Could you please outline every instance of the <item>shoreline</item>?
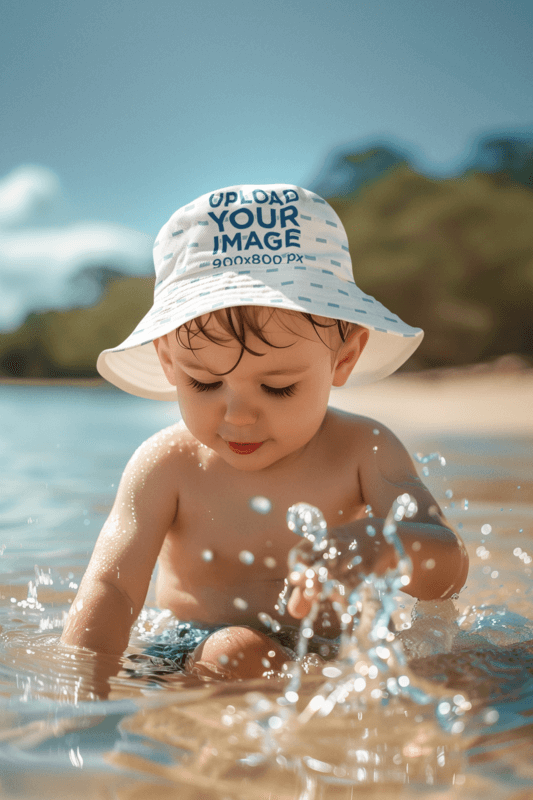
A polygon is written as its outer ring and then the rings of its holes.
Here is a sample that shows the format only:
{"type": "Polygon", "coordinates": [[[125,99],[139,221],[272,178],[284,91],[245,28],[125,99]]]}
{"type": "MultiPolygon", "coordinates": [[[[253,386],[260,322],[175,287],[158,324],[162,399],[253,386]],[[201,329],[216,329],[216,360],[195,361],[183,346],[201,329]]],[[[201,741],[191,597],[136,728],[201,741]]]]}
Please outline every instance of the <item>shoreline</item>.
{"type": "Polygon", "coordinates": [[[41,387],[56,386],[62,387],[67,386],[107,387],[112,388],[108,382],[102,378],[95,377],[93,378],[18,378],[0,377],[0,385],[41,387]]]}
{"type": "MultiPolygon", "coordinates": [[[[509,354],[493,361],[453,367],[432,368],[432,369],[412,371],[406,370],[394,373],[394,375],[379,382],[381,385],[393,380],[417,380],[427,382],[455,380],[459,378],[496,376],[500,377],[513,375],[528,376],[533,376],[533,368],[522,357],[509,354]]],[[[0,376],[0,385],[47,386],[107,386],[113,388],[109,382],[99,376],[54,378],[23,377],[19,378],[6,376],[0,376]]],[[[351,388],[349,380],[346,388],[351,388]]]]}

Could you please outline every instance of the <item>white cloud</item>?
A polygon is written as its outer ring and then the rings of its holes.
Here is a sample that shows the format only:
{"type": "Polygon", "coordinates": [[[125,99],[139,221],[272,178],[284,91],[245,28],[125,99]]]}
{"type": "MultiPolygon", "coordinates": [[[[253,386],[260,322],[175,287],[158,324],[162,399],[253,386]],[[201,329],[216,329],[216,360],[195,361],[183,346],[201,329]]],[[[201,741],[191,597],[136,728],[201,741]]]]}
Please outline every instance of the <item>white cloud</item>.
{"type": "Polygon", "coordinates": [[[41,166],[26,165],[15,169],[4,178],[0,180],[0,228],[18,227],[29,222],[35,223],[61,202],[61,189],[58,177],[50,170],[41,166]]]}
{"type": "Polygon", "coordinates": [[[95,301],[97,284],[77,279],[90,267],[105,267],[127,274],[147,274],[151,267],[152,240],[148,235],[110,223],[82,222],[61,226],[43,226],[43,218],[61,204],[61,191],[59,179],[51,171],[41,167],[21,167],[0,181],[0,330],[12,329],[20,325],[29,312],[88,304],[95,301]]]}

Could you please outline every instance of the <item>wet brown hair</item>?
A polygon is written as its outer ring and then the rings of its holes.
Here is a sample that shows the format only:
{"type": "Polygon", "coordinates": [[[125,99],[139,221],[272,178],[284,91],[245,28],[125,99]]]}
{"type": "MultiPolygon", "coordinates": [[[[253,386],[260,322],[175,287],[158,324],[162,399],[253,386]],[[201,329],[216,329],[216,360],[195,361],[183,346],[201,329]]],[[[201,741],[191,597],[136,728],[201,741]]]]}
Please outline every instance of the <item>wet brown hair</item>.
{"type": "Polygon", "coordinates": [[[226,373],[212,373],[218,375],[225,375],[237,368],[245,352],[255,356],[262,356],[266,353],[259,353],[251,349],[246,343],[246,334],[250,333],[266,345],[280,349],[287,346],[275,345],[266,338],[264,327],[269,320],[276,315],[278,323],[289,332],[293,332],[284,319],[285,315],[303,317],[310,323],[321,341],[334,353],[334,348],[330,347],[321,336],[319,329],[327,329],[336,328],[343,344],[349,335],[361,326],[354,323],[330,318],[323,318],[327,322],[320,322],[313,314],[285,309],[271,308],[260,306],[234,306],[214,311],[186,322],[176,329],[176,339],[180,345],[193,352],[201,348],[193,345],[195,337],[203,336],[211,342],[223,345],[232,340],[237,341],[242,348],[236,364],[226,373]],[[215,319],[225,333],[216,333],[208,328],[211,318],[215,319]],[[260,312],[269,311],[266,322],[259,322],[260,312]]]}

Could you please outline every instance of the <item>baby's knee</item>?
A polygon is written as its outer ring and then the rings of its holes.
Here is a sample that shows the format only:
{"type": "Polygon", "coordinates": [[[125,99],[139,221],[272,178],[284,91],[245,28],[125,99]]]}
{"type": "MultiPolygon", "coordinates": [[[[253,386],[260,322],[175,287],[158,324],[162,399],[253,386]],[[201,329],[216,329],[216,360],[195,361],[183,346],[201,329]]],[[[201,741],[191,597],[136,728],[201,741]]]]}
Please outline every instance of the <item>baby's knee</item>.
{"type": "Polygon", "coordinates": [[[282,648],[263,633],[244,626],[231,626],[214,632],[197,647],[189,657],[186,668],[194,674],[213,676],[235,679],[260,677],[266,670],[279,670],[288,659],[282,648]]]}

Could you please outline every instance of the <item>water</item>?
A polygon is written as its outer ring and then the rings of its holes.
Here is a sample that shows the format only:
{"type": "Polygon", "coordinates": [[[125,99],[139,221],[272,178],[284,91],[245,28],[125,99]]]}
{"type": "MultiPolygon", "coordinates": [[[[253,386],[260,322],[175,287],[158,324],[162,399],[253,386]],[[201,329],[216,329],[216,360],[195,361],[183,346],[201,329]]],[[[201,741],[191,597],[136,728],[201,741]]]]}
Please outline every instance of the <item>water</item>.
{"type": "MultiPolygon", "coordinates": [[[[407,443],[436,498],[464,536],[472,563],[467,586],[456,602],[416,604],[405,594],[387,605],[372,583],[361,585],[359,597],[347,597],[348,617],[357,619],[357,639],[351,640],[347,617],[342,660],[318,667],[312,656],[288,667],[285,676],[233,684],[217,683],[172,673],[164,662],[144,675],[140,654],[148,630],[163,630],[169,617],[155,608],[151,592],[131,640],[129,669],[111,680],[107,699],[98,699],[115,664],[100,660],[100,686],[94,684],[91,653],[71,658],[56,646],[62,623],[110,505],[123,467],[136,446],[149,435],[174,421],[172,404],[152,403],[103,388],[0,387],[0,472],[0,798],[117,798],[127,800],[140,797],[215,800],[298,800],[405,797],[525,800],[533,791],[533,621],[531,572],[533,565],[531,440],[408,434],[407,443]]],[[[250,498],[260,513],[268,512],[268,498],[250,498]]],[[[254,555],[243,550],[241,560],[247,564],[254,555]]]]}

